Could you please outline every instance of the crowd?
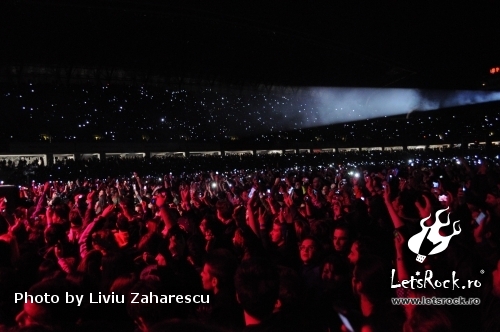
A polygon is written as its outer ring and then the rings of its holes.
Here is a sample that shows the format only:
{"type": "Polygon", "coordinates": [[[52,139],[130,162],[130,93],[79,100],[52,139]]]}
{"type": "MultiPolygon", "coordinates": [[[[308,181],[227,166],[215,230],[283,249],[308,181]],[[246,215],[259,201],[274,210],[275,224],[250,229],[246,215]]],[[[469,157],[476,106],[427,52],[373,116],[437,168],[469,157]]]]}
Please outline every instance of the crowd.
{"type": "Polygon", "coordinates": [[[498,134],[495,129],[500,122],[500,115],[495,104],[477,105],[460,108],[405,114],[395,117],[385,117],[384,105],[371,104],[374,98],[368,98],[366,94],[338,93],[325,99],[316,89],[301,88],[291,91],[247,89],[222,91],[209,88],[192,88],[188,90],[158,86],[73,84],[69,85],[31,83],[27,84],[0,84],[0,103],[2,110],[9,113],[0,124],[0,137],[3,142],[27,142],[40,141],[49,137],[51,142],[75,142],[90,141],[127,142],[136,141],[182,142],[187,140],[202,142],[221,142],[234,138],[247,139],[251,142],[307,142],[326,141],[364,143],[368,141],[435,140],[448,140],[459,144],[465,136],[471,142],[476,139],[487,137],[497,140],[498,134]],[[17,131],[17,123],[22,123],[27,130],[17,131]]]}
{"type": "Polygon", "coordinates": [[[110,172],[107,177],[74,175],[63,182],[52,180],[23,184],[19,189],[19,197],[6,196],[0,199],[0,330],[11,331],[294,331],[500,331],[500,199],[500,168],[493,160],[443,159],[438,163],[422,165],[412,160],[403,165],[367,162],[366,166],[330,165],[311,167],[274,165],[228,170],[200,166],[203,172],[171,171],[169,162],[160,159],[154,162],[162,165],[163,174],[148,177],[132,168],[118,176],[113,168],[107,166],[95,172],[110,172]],[[436,222],[437,212],[444,209],[441,219],[459,221],[458,229],[453,223],[441,227],[439,235],[454,235],[446,250],[417,261],[407,244],[411,237],[436,222]],[[391,287],[430,270],[438,281],[453,278],[463,281],[474,280],[481,286],[460,289],[391,287]],[[480,298],[480,305],[395,305],[390,299],[424,297],[480,298]],[[15,301],[15,292],[29,295],[58,294],[85,295],[81,305],[62,303],[53,304],[15,301]],[[154,295],[179,295],[193,299],[198,295],[208,296],[209,301],[177,303],[146,303],[133,300],[154,295]],[[90,303],[89,293],[124,298],[124,303],[90,303]],[[14,208],[9,208],[9,200],[16,200],[14,208]]]}
{"type": "Polygon", "coordinates": [[[489,160],[494,166],[499,162],[500,148],[495,145],[490,147],[472,147],[464,151],[460,148],[403,150],[346,151],[337,153],[323,152],[292,154],[255,154],[190,156],[186,158],[174,156],[156,156],[149,158],[138,157],[134,158],[108,157],[102,159],[96,158],[75,160],[67,158],[57,160],[48,166],[42,158],[28,157],[20,157],[16,160],[0,158],[0,181],[7,183],[15,183],[25,186],[33,181],[37,182],[50,181],[66,181],[78,178],[86,178],[129,177],[131,168],[143,174],[156,178],[163,176],[167,167],[169,172],[179,175],[184,175],[208,170],[230,173],[236,170],[242,171],[246,174],[260,169],[274,169],[283,171],[296,170],[310,171],[316,169],[338,168],[338,164],[352,169],[358,167],[373,168],[380,164],[397,166],[406,165],[420,165],[425,168],[432,168],[446,162],[458,163],[457,156],[462,156],[472,165],[477,165],[483,160],[489,160]]]}

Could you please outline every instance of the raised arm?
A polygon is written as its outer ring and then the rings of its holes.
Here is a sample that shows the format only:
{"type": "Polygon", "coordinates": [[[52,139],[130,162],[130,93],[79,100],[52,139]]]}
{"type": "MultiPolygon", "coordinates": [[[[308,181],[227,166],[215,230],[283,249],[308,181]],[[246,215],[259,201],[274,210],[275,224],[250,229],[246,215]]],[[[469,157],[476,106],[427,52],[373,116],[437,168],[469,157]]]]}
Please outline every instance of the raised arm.
{"type": "Polygon", "coordinates": [[[260,238],[260,230],[257,224],[258,222],[255,217],[255,210],[254,205],[256,201],[256,196],[258,196],[259,195],[255,192],[253,196],[248,200],[247,207],[248,224],[249,226],[256,235],[260,238]]]}
{"type": "Polygon", "coordinates": [[[396,264],[398,279],[398,281],[406,280],[410,279],[409,276],[408,272],[404,263],[404,246],[406,242],[402,235],[399,231],[395,230],[394,233],[395,238],[394,239],[395,246],[396,252],[396,264]]]}
{"type": "Polygon", "coordinates": [[[143,189],[142,182],[138,174],[136,173],[138,172],[134,172],[133,175],[137,182],[138,190],[138,192],[142,195],[146,193],[144,192],[143,194],[143,189]]]}
{"type": "Polygon", "coordinates": [[[103,220],[113,212],[114,206],[109,204],[103,211],[102,215],[95,218],[92,222],[87,225],[81,234],[79,240],[80,251],[80,255],[82,258],[85,257],[90,250],[90,243],[89,239],[95,228],[98,223],[103,220]]]}
{"type": "Polygon", "coordinates": [[[161,218],[165,225],[165,227],[162,233],[165,236],[168,232],[176,223],[173,219],[170,214],[167,210],[167,208],[165,204],[166,202],[166,197],[165,193],[160,193],[154,197],[156,197],[156,204],[159,209],[160,215],[161,218]]]}
{"type": "Polygon", "coordinates": [[[188,185],[184,185],[182,188],[182,185],[179,189],[180,194],[181,198],[181,208],[185,211],[189,211],[191,208],[191,196],[190,189],[188,185]]]}
{"type": "Polygon", "coordinates": [[[414,203],[419,212],[420,219],[428,218],[426,221],[425,223],[427,226],[431,226],[433,222],[432,213],[432,207],[431,203],[429,199],[426,195],[422,195],[423,198],[425,202],[425,205],[421,205],[418,201],[414,203]],[[428,217],[432,216],[429,219],[428,217]]]}
{"type": "Polygon", "coordinates": [[[92,233],[96,223],[99,217],[96,218],[96,219],[88,224],[80,235],[78,243],[79,245],[81,258],[84,258],[91,249],[90,250],[89,242],[89,238],[92,233]]]}
{"type": "Polygon", "coordinates": [[[37,206],[31,217],[32,218],[34,219],[35,218],[39,215],[42,209],[47,206],[46,196],[50,193],[50,183],[48,182],[47,181],[44,185],[43,190],[37,202],[37,206]]]}
{"type": "Polygon", "coordinates": [[[86,199],[87,207],[84,218],[83,223],[84,227],[88,225],[95,218],[94,199],[95,195],[98,191],[93,191],[88,194],[86,199]]]}
{"type": "Polygon", "coordinates": [[[392,206],[392,203],[390,199],[390,187],[388,183],[384,181],[384,201],[392,221],[395,229],[397,229],[404,226],[404,224],[399,216],[392,206]]]}

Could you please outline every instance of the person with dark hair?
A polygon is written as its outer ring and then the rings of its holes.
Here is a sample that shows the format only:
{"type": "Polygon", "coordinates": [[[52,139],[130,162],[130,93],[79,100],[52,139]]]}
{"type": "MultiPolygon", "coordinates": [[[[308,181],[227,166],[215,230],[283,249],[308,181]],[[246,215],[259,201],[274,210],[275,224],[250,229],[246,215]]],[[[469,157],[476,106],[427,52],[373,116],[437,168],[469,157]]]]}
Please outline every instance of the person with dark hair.
{"type": "Polygon", "coordinates": [[[169,230],[166,238],[160,245],[156,258],[161,281],[169,283],[174,283],[178,292],[186,294],[199,294],[202,289],[200,277],[194,266],[187,260],[188,250],[187,252],[186,233],[176,225],[169,230]]]}
{"type": "Polygon", "coordinates": [[[158,252],[158,248],[162,242],[162,238],[158,230],[158,226],[159,221],[156,219],[147,219],[145,227],[147,231],[140,239],[137,246],[137,250],[139,254],[150,255],[155,258],[158,252]]]}
{"type": "Polygon", "coordinates": [[[55,331],[51,328],[46,326],[36,324],[32,324],[34,325],[31,325],[16,329],[15,332],[53,332],[55,331]]]}
{"type": "Polygon", "coordinates": [[[500,218],[500,198],[497,192],[489,191],[486,195],[485,202],[487,206],[491,209],[492,213],[496,218],[500,218]]]}
{"type": "Polygon", "coordinates": [[[372,238],[368,237],[362,237],[352,243],[350,251],[348,257],[349,263],[354,266],[361,257],[368,255],[373,255],[377,253],[380,246],[372,238]]]}
{"type": "Polygon", "coordinates": [[[52,277],[60,272],[60,267],[56,261],[55,260],[45,259],[39,264],[37,274],[37,280],[41,280],[52,277]]]}
{"type": "Polygon", "coordinates": [[[187,235],[182,229],[175,225],[169,232],[165,237],[165,242],[160,245],[166,244],[168,251],[166,254],[166,258],[172,258],[176,259],[181,258],[185,258],[187,253],[186,243],[186,239],[187,235]]]}
{"type": "Polygon", "coordinates": [[[320,322],[318,318],[319,310],[318,310],[321,305],[318,301],[320,298],[322,288],[320,258],[320,248],[315,238],[307,237],[303,239],[299,248],[301,262],[300,275],[304,285],[304,292],[305,294],[304,301],[307,305],[304,306],[304,314],[306,321],[310,322],[310,326],[312,330],[319,328],[320,322]]]}
{"type": "Polygon", "coordinates": [[[46,212],[47,218],[47,222],[49,225],[55,223],[64,225],[66,230],[68,226],[67,219],[68,221],[69,208],[64,204],[57,198],[56,197],[53,201],[53,205],[48,208],[46,212]]]}
{"type": "Polygon", "coordinates": [[[359,259],[354,269],[352,281],[353,292],[359,297],[361,314],[366,319],[363,325],[368,326],[375,332],[379,331],[384,332],[397,331],[401,331],[402,325],[404,321],[404,315],[403,310],[399,307],[391,305],[390,300],[390,290],[387,286],[387,282],[390,278],[390,270],[383,260],[375,256],[366,256],[359,259]]]}
{"type": "MultiPolygon", "coordinates": [[[[87,316],[81,320],[79,326],[81,331],[107,331],[111,330],[124,331],[132,331],[134,328],[134,322],[127,312],[127,302],[123,303],[114,303],[110,305],[94,304],[87,305],[87,316]]],[[[120,297],[122,296],[126,299],[129,295],[132,289],[137,282],[134,272],[128,274],[124,274],[115,279],[108,292],[120,297]]]]}
{"type": "Polygon", "coordinates": [[[91,237],[92,246],[93,248],[102,252],[103,256],[113,252],[116,252],[118,248],[115,240],[113,234],[110,229],[102,229],[93,233],[91,237]]]}
{"type": "Polygon", "coordinates": [[[302,242],[299,248],[300,252],[300,258],[302,262],[301,271],[301,275],[304,281],[305,285],[305,289],[308,294],[312,296],[318,296],[321,288],[321,277],[319,261],[319,249],[317,243],[315,239],[311,237],[306,237],[302,242]]]}
{"type": "MultiPolygon", "coordinates": [[[[403,327],[403,332],[450,332],[457,331],[457,328],[453,326],[451,316],[445,309],[440,306],[420,305],[421,306],[416,306],[411,315],[406,321],[403,327]]],[[[467,328],[466,330],[471,330],[467,328]]]]}
{"type": "Polygon", "coordinates": [[[13,217],[14,221],[14,225],[10,226],[9,231],[16,239],[18,243],[23,243],[28,237],[28,230],[30,230],[30,224],[27,218],[27,212],[26,208],[22,207],[18,207],[14,210],[13,217]]]}
{"type": "Polygon", "coordinates": [[[29,301],[25,301],[22,311],[16,317],[16,321],[21,328],[32,325],[41,325],[50,328],[55,331],[69,331],[75,329],[75,324],[79,316],[79,309],[76,304],[69,304],[64,301],[66,292],[73,294],[77,294],[78,290],[75,286],[65,279],[58,276],[57,277],[49,278],[43,280],[34,285],[28,290],[28,294],[34,297],[38,295],[44,296],[45,294],[56,295],[60,298],[58,303],[37,303],[29,301]]]}
{"type": "Polygon", "coordinates": [[[294,219],[294,226],[295,232],[297,239],[297,243],[300,243],[304,239],[310,235],[310,227],[309,223],[305,220],[300,219],[296,219],[295,221],[294,219]]]}
{"type": "Polygon", "coordinates": [[[129,314],[134,321],[139,331],[146,332],[150,330],[154,325],[167,319],[180,318],[178,319],[186,318],[186,305],[177,303],[174,301],[169,304],[152,302],[153,303],[143,303],[140,301],[133,301],[134,297],[141,298],[144,294],[145,296],[156,295],[159,297],[163,295],[175,294],[175,292],[169,292],[169,291],[173,285],[169,287],[168,285],[159,281],[149,280],[145,281],[141,280],[131,289],[129,299],[127,299],[127,310],[129,314]]]}
{"type": "Polygon", "coordinates": [[[234,249],[238,259],[242,261],[253,258],[265,256],[264,250],[261,242],[255,233],[251,229],[248,225],[242,225],[241,227],[236,228],[234,235],[233,241],[234,249]]]}
{"type": "Polygon", "coordinates": [[[235,256],[229,251],[225,249],[215,249],[208,255],[201,273],[201,279],[204,290],[212,293],[210,297],[211,300],[209,305],[203,305],[202,310],[197,310],[203,312],[207,317],[203,320],[215,325],[232,329],[239,329],[243,327],[243,317],[240,306],[238,304],[234,292],[234,276],[237,266],[237,261],[235,256]]]}
{"type": "Polygon", "coordinates": [[[103,291],[108,292],[115,279],[124,274],[132,272],[133,268],[133,263],[131,259],[127,256],[120,252],[112,252],[102,256],[101,265],[102,276],[101,283],[101,287],[103,291]]]}
{"type": "Polygon", "coordinates": [[[214,249],[223,248],[229,249],[233,249],[232,238],[225,237],[225,226],[212,215],[207,213],[202,219],[199,226],[201,232],[205,241],[205,246],[204,248],[207,253],[214,249]]]}
{"type": "Polygon", "coordinates": [[[349,253],[351,242],[350,231],[346,224],[341,224],[336,227],[333,232],[332,238],[333,248],[335,253],[344,257],[345,259],[349,253]]]}
{"type": "Polygon", "coordinates": [[[224,224],[224,232],[225,236],[229,239],[233,238],[237,227],[236,222],[233,217],[233,207],[229,201],[225,200],[219,200],[216,204],[217,219],[224,224]]]}
{"type": "Polygon", "coordinates": [[[55,253],[56,247],[67,246],[68,241],[67,237],[66,232],[63,225],[58,223],[53,223],[45,229],[44,234],[45,242],[45,246],[41,249],[40,249],[39,253],[44,259],[48,259],[56,261],[59,260],[55,253]]]}
{"type": "Polygon", "coordinates": [[[66,240],[67,238],[66,233],[63,226],[60,224],[55,223],[47,227],[44,233],[46,245],[50,247],[55,245],[56,244],[60,241],[68,242],[66,240]]]}
{"type": "Polygon", "coordinates": [[[331,202],[332,208],[333,218],[333,222],[334,220],[335,224],[343,222],[345,219],[344,212],[343,210],[341,201],[334,197],[331,202]]]}
{"type": "Polygon", "coordinates": [[[335,302],[341,306],[346,307],[345,305],[352,296],[350,289],[350,274],[349,267],[346,261],[337,256],[333,255],[326,258],[323,262],[321,271],[322,287],[323,290],[322,297],[335,302]]]}
{"type": "Polygon", "coordinates": [[[262,242],[265,246],[269,238],[271,243],[269,247],[270,254],[273,260],[277,265],[286,266],[296,270],[298,270],[300,263],[298,259],[297,240],[293,223],[280,222],[277,218],[273,223],[273,224],[270,234],[265,234],[263,230],[261,230],[261,236],[262,242]]]}
{"type": "MultiPolygon", "coordinates": [[[[297,167],[264,170],[259,168],[263,161],[275,166],[282,156],[260,155],[253,161],[245,156],[223,156],[236,164],[247,163],[242,170],[228,168],[206,186],[207,173],[190,174],[188,170],[202,159],[169,160],[177,175],[157,178],[165,169],[164,159],[104,160],[112,175],[99,173],[100,181],[83,160],[75,161],[86,179],[75,188],[63,191],[59,181],[24,191],[38,205],[29,213],[33,218],[23,225],[26,213],[21,207],[16,210],[14,224],[6,212],[0,215],[0,267],[18,272],[8,277],[19,283],[19,290],[26,290],[40,279],[66,273],[71,281],[101,285],[100,292],[126,293],[135,283],[137,273],[142,283],[160,283],[159,292],[168,290],[168,294],[199,294],[204,288],[212,300],[209,306],[183,305],[178,313],[147,320],[146,328],[171,317],[195,317],[234,329],[240,328],[235,318],[251,320],[247,329],[302,331],[336,330],[341,318],[334,312],[344,313],[355,326],[357,321],[350,309],[359,307],[366,330],[392,331],[401,327],[398,307],[390,305],[390,267],[383,265],[392,259],[399,284],[415,272],[432,269],[436,280],[443,280],[454,270],[457,279],[483,281],[483,277],[475,274],[497,265],[500,242],[500,223],[494,210],[499,210],[498,180],[484,178],[478,184],[473,168],[447,160],[424,172],[422,165],[403,167],[369,166],[371,174],[361,166],[351,172],[343,164],[348,161],[361,165],[358,153],[352,153],[338,165],[325,154],[307,154],[294,161],[293,154],[286,163],[296,163],[297,167]],[[248,305],[239,311],[234,288],[234,256],[219,248],[227,249],[246,264],[266,257],[280,272],[279,293],[270,315],[254,312],[240,291],[240,301],[248,305]],[[448,207],[453,221],[460,220],[461,234],[453,238],[443,253],[428,256],[423,264],[405,259],[409,251],[406,241],[422,229],[419,220],[431,216],[425,223],[429,227],[441,206],[448,207]],[[122,177],[130,170],[142,167],[152,176],[143,184],[135,174],[133,191],[122,177]],[[87,195],[87,211],[68,210],[69,201],[81,193],[87,195]],[[339,190],[328,194],[333,208],[333,215],[325,216],[332,208],[323,201],[318,179],[339,190]],[[148,210],[149,218],[129,213],[135,203],[148,210]],[[315,160],[328,167],[314,168],[300,167],[303,162],[315,160]],[[77,241],[80,246],[80,257],[74,257],[70,249],[77,241]],[[19,256],[9,245],[17,241],[19,256]],[[52,197],[51,207],[45,208],[47,197],[52,197]],[[234,198],[232,191],[237,195],[240,190],[245,197],[234,198]],[[322,260],[325,250],[333,256],[322,260]],[[245,198],[253,185],[251,200],[245,198]],[[440,203],[437,199],[443,194],[447,198],[440,203]],[[17,230],[27,230],[26,238],[17,230]],[[294,273],[286,266],[298,267],[294,273]],[[365,173],[363,180],[354,174],[365,173]],[[396,242],[396,257],[391,243],[396,242]],[[199,231],[193,226],[200,221],[199,231]],[[315,179],[309,187],[307,179],[315,179]],[[137,264],[131,265],[132,256],[137,264]]],[[[490,291],[482,306],[456,306],[447,308],[456,328],[481,319],[480,329],[491,331],[500,330],[496,313],[500,307],[500,266],[492,273],[493,288],[455,290],[439,289],[435,296],[452,296],[477,297],[480,290],[490,291]]],[[[81,317],[82,330],[109,330],[112,312],[97,305],[81,317]]],[[[250,299],[258,302],[268,286],[254,286],[261,280],[255,277],[242,285],[252,290],[250,299]]],[[[408,311],[408,328],[415,329],[419,319],[440,322],[424,312],[413,315],[410,306],[404,306],[408,311]]],[[[399,287],[397,297],[404,298],[420,294],[399,287]]],[[[3,311],[7,324],[13,324],[15,310],[3,311]]],[[[447,226],[440,228],[440,235],[449,237],[455,229],[447,226]]],[[[207,158],[222,168],[221,158],[213,156],[207,158]]],[[[62,178],[75,173],[53,173],[62,178]]],[[[4,285],[1,291],[15,289],[4,285]]],[[[490,164],[491,171],[500,169],[490,164]]],[[[12,304],[10,300],[0,302],[12,304]]]]}
{"type": "MultiPolygon", "coordinates": [[[[76,272],[67,276],[67,279],[79,286],[85,296],[82,299],[82,313],[78,323],[78,327],[77,331],[90,331],[97,332],[113,330],[126,331],[132,331],[134,326],[133,322],[126,310],[126,303],[101,304],[89,303],[88,294],[92,293],[94,302],[99,291],[99,285],[95,283],[88,275],[80,272],[76,272]]],[[[134,276],[125,275],[116,279],[112,286],[110,291],[117,295],[126,297],[135,280],[134,276]]]]}
{"type": "Polygon", "coordinates": [[[129,222],[125,216],[121,214],[119,214],[116,224],[116,230],[113,234],[115,241],[120,249],[123,249],[128,247],[131,245],[129,239],[129,222]]]}
{"type": "Polygon", "coordinates": [[[205,290],[218,294],[220,291],[232,288],[232,281],[237,265],[237,260],[231,252],[225,249],[218,249],[213,251],[207,256],[201,276],[203,287],[205,290]]]}
{"type": "Polygon", "coordinates": [[[235,280],[236,296],[243,309],[245,322],[246,327],[244,331],[279,331],[278,327],[272,325],[271,318],[274,309],[279,296],[279,276],[277,268],[268,261],[261,259],[250,259],[242,262],[236,271],[235,280]]]}
{"type": "Polygon", "coordinates": [[[336,309],[344,310],[355,307],[355,301],[350,284],[350,272],[348,264],[345,260],[337,255],[333,255],[328,257],[323,261],[321,273],[322,285],[322,291],[318,301],[321,305],[317,306],[318,318],[321,322],[321,327],[323,330],[327,328],[334,331],[339,325],[339,320],[338,316],[335,312],[336,309]]]}
{"type": "Polygon", "coordinates": [[[162,332],[166,331],[171,332],[227,332],[227,330],[219,328],[216,326],[208,325],[204,323],[194,320],[189,319],[187,320],[171,319],[162,322],[152,327],[148,332],[162,332]]]}
{"type": "MultiPolygon", "coordinates": [[[[85,227],[79,238],[80,255],[83,259],[89,250],[93,249],[100,250],[104,254],[108,251],[113,250],[116,246],[114,239],[109,231],[105,229],[101,229],[107,218],[109,216],[114,212],[114,205],[109,205],[105,207],[101,214],[88,224],[85,227]],[[99,229],[99,231],[95,231],[99,229]]],[[[90,207],[88,211],[91,211],[90,207]]]]}
{"type": "Polygon", "coordinates": [[[280,327],[281,330],[290,331],[304,331],[304,319],[302,309],[302,305],[309,305],[306,303],[302,303],[304,293],[302,280],[296,270],[283,266],[278,266],[279,278],[279,296],[273,311],[273,315],[272,319],[275,325],[280,327]]]}
{"type": "Polygon", "coordinates": [[[397,214],[406,224],[410,223],[410,224],[414,223],[418,221],[418,211],[416,208],[414,203],[416,199],[414,193],[407,190],[403,190],[392,202],[392,206],[394,210],[395,210],[397,214]]]}
{"type": "Polygon", "coordinates": [[[480,320],[481,326],[481,330],[488,331],[494,331],[500,329],[500,318],[498,314],[500,310],[500,259],[497,259],[497,263],[494,269],[491,274],[491,279],[490,287],[486,288],[488,289],[481,302],[481,309],[480,307],[481,316],[480,320]]]}
{"type": "Polygon", "coordinates": [[[92,282],[96,284],[100,284],[102,271],[101,270],[102,259],[103,255],[102,255],[101,251],[95,250],[91,250],[83,257],[78,266],[76,270],[79,272],[84,273],[89,276],[92,282]]]}
{"type": "Polygon", "coordinates": [[[71,273],[66,275],[66,279],[73,284],[80,290],[82,294],[88,294],[92,292],[98,292],[99,290],[99,284],[95,283],[90,276],[82,272],[78,271],[74,271],[71,273]]]}
{"type": "Polygon", "coordinates": [[[0,260],[0,266],[10,266],[18,259],[20,255],[18,243],[18,239],[16,237],[9,229],[9,225],[7,221],[4,217],[0,215],[0,243],[3,248],[2,252],[3,256],[0,260]]]}
{"type": "Polygon", "coordinates": [[[71,210],[69,214],[70,230],[68,234],[68,236],[69,242],[77,244],[82,230],[83,221],[79,211],[77,210],[71,210]]]}

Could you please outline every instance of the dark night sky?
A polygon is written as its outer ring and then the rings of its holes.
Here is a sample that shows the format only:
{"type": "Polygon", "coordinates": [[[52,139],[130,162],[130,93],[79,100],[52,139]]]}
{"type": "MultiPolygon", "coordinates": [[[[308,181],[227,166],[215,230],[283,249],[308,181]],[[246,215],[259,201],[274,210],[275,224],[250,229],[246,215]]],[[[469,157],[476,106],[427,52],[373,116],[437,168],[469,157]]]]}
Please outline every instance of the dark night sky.
{"type": "Polygon", "coordinates": [[[54,1],[3,0],[0,5],[0,65],[23,64],[89,66],[105,66],[143,70],[173,76],[186,76],[225,80],[229,82],[244,82],[298,85],[404,87],[459,89],[478,88],[491,66],[500,66],[500,26],[498,18],[500,14],[500,1],[480,1],[473,4],[400,4],[397,0],[381,4],[355,1],[348,4],[315,4],[275,2],[259,5],[253,1],[207,2],[202,5],[194,2],[146,1],[54,1]]]}

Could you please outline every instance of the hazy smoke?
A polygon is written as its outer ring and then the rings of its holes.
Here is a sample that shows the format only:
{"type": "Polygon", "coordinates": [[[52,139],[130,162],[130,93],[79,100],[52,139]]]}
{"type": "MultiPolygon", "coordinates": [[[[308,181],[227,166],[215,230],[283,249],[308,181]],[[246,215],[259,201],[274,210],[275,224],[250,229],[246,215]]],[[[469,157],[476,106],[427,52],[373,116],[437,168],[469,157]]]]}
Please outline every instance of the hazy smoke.
{"type": "Polygon", "coordinates": [[[472,91],[455,91],[451,92],[441,91],[430,91],[411,89],[380,89],[358,88],[309,88],[310,99],[309,103],[316,106],[319,116],[318,123],[313,123],[309,120],[303,118],[302,122],[306,127],[370,119],[380,117],[404,114],[416,110],[424,111],[500,100],[500,92],[472,91]]]}

